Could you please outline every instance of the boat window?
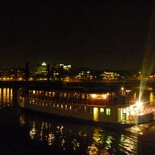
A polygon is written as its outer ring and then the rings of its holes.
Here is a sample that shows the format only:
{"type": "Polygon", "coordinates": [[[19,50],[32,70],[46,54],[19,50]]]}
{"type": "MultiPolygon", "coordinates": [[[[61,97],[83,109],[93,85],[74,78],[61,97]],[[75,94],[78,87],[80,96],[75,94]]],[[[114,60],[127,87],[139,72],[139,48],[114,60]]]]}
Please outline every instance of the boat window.
{"type": "Polygon", "coordinates": [[[64,99],[67,95],[66,92],[65,94],[64,92],[64,99]]]}
{"type": "Polygon", "coordinates": [[[84,112],[88,111],[87,110],[86,105],[84,108],[84,112]]]}
{"type": "Polygon", "coordinates": [[[123,109],[123,113],[126,113],[126,109],[123,109]]]}
{"type": "Polygon", "coordinates": [[[106,115],[110,115],[110,109],[108,107],[106,110],[106,115]]]}
{"type": "Polygon", "coordinates": [[[86,99],[89,99],[89,95],[87,93],[86,95],[86,99]]]}
{"type": "Polygon", "coordinates": [[[85,94],[82,94],[81,97],[83,99],[85,99],[85,94]]]}
{"type": "Polygon", "coordinates": [[[65,106],[65,110],[67,110],[68,109],[66,104],[65,106]]]}
{"type": "Polygon", "coordinates": [[[42,106],[44,106],[44,102],[42,102],[42,106]]]}
{"type": "Polygon", "coordinates": [[[45,92],[45,96],[48,96],[48,92],[45,92]]]}
{"type": "Polygon", "coordinates": [[[60,93],[59,97],[60,96],[61,99],[63,97],[63,93],[60,93]]]}
{"type": "Polygon", "coordinates": [[[100,108],[100,113],[104,113],[104,108],[100,108]]]}
{"type": "Polygon", "coordinates": [[[63,105],[61,103],[61,109],[63,109],[63,105]]]}

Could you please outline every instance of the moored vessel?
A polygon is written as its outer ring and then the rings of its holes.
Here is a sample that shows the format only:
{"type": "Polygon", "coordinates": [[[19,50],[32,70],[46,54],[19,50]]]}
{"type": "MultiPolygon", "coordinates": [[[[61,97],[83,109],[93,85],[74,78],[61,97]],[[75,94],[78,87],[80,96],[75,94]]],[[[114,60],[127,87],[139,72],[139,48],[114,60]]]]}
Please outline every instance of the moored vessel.
{"type": "Polygon", "coordinates": [[[19,105],[21,108],[41,113],[48,114],[70,119],[93,124],[97,124],[101,126],[105,126],[113,128],[124,128],[138,124],[142,123],[151,122],[153,119],[154,108],[147,103],[143,103],[139,101],[138,102],[131,97],[131,91],[127,91],[123,90],[119,91],[107,92],[90,90],[76,89],[41,89],[29,88],[27,89],[23,89],[20,94],[19,99],[19,105]]]}

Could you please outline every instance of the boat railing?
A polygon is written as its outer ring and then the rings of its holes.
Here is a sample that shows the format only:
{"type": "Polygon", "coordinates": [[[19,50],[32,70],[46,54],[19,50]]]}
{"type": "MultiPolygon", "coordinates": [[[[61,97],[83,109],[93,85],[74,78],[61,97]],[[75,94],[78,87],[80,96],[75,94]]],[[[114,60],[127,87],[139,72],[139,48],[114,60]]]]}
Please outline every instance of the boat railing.
{"type": "Polygon", "coordinates": [[[26,97],[30,99],[37,100],[41,100],[49,102],[53,101],[54,102],[59,103],[74,104],[82,104],[89,105],[93,105],[100,106],[98,105],[107,106],[113,106],[124,105],[127,103],[123,102],[123,103],[118,100],[119,101],[107,100],[102,100],[96,99],[98,100],[90,99],[79,99],[72,97],[69,98],[65,97],[67,98],[61,97],[63,98],[59,97],[55,97],[45,96],[27,95],[26,97]]]}

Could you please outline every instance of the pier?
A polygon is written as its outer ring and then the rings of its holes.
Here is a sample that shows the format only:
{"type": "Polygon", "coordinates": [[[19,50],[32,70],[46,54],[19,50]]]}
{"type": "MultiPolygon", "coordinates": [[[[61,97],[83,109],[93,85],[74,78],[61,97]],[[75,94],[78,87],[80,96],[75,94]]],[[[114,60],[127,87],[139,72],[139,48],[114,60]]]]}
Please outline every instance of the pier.
{"type": "MultiPolygon", "coordinates": [[[[112,88],[116,88],[117,90],[121,88],[121,87],[125,87],[127,89],[131,89],[140,87],[140,82],[139,80],[121,81],[105,81],[101,82],[87,81],[73,82],[55,81],[50,81],[47,80],[43,81],[0,81],[0,87],[3,88],[18,88],[16,89],[23,87],[32,86],[30,87],[44,88],[48,88],[57,87],[55,88],[70,87],[80,88],[95,89],[112,88]]],[[[155,87],[155,83],[153,82],[146,82],[145,88],[146,87],[151,87],[153,90],[155,87]]]]}

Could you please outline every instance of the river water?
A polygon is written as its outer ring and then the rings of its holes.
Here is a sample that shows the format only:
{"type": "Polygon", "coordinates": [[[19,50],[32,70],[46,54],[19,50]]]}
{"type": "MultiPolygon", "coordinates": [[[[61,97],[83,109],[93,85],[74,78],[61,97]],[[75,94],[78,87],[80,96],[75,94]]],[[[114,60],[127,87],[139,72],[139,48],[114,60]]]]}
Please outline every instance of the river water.
{"type": "Polygon", "coordinates": [[[116,131],[111,129],[103,128],[96,126],[74,122],[69,121],[58,118],[52,117],[31,113],[21,111],[18,107],[14,106],[13,99],[12,90],[7,88],[3,89],[0,89],[0,151],[0,155],[60,155],[58,154],[69,155],[115,155],[151,155],[155,154],[155,126],[154,122],[134,127],[124,131],[116,131]]]}

